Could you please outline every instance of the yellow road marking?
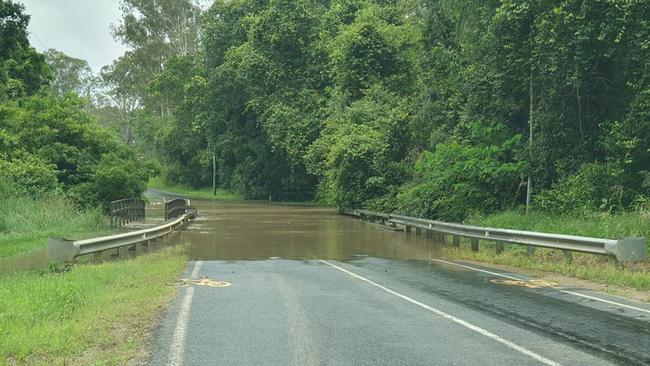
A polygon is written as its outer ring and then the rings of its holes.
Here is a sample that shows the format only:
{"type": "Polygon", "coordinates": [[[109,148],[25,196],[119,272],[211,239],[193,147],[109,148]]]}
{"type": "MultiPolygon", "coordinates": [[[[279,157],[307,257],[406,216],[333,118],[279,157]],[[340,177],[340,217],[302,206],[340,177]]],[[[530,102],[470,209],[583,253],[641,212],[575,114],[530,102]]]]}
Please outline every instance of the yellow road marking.
{"type": "Polygon", "coordinates": [[[227,287],[231,286],[231,283],[226,281],[220,281],[207,278],[201,278],[199,279],[180,279],[179,281],[180,285],[192,285],[205,286],[219,288],[227,287]]]}
{"type": "Polygon", "coordinates": [[[553,288],[558,285],[554,282],[542,280],[521,280],[499,279],[490,279],[490,282],[505,285],[518,286],[535,289],[540,288],[553,288]]]}

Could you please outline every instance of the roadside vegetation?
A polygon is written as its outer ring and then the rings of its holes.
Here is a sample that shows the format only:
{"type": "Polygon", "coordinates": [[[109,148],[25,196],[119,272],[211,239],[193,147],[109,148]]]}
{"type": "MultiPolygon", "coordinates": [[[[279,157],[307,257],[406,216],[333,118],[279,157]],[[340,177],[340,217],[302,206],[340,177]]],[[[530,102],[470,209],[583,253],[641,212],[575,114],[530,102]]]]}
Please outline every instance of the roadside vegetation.
{"type": "Polygon", "coordinates": [[[62,236],[75,239],[95,233],[104,233],[110,230],[108,223],[100,208],[83,208],[76,205],[72,199],[55,192],[44,193],[36,197],[24,194],[12,184],[0,178],[0,257],[6,257],[35,250],[44,249],[50,236],[62,236]]]}
{"type": "Polygon", "coordinates": [[[18,273],[0,278],[0,363],[39,365],[78,365],[83,364],[120,365],[146,362],[147,341],[149,334],[161,316],[161,312],[176,294],[177,289],[174,285],[187,262],[183,247],[172,247],[131,260],[94,264],[83,264],[70,267],[63,272],[45,270],[40,273],[18,273]]]}
{"type": "Polygon", "coordinates": [[[643,237],[650,238],[650,211],[644,210],[624,212],[573,211],[562,213],[552,213],[541,211],[534,211],[526,214],[520,210],[512,210],[486,215],[477,215],[471,216],[464,222],[481,226],[516,229],[532,231],[614,239],[626,237],[643,237]]]}
{"type": "Polygon", "coordinates": [[[72,237],[108,230],[102,214],[111,200],[140,196],[145,189],[149,177],[155,169],[155,165],[138,156],[128,142],[121,139],[118,131],[100,124],[97,109],[101,104],[94,90],[86,61],[74,59],[54,50],[41,54],[31,47],[28,37],[29,16],[21,4],[11,1],[0,1],[0,172],[0,258],[43,248],[49,235],[72,237]]]}
{"type": "Polygon", "coordinates": [[[228,191],[222,188],[217,189],[216,195],[213,194],[213,190],[210,188],[193,188],[187,185],[176,183],[165,183],[163,179],[159,177],[153,177],[149,180],[148,187],[151,188],[166,191],[193,198],[212,200],[242,200],[241,196],[228,191]]]}
{"type": "MultiPolygon", "coordinates": [[[[650,262],[633,263],[619,263],[608,257],[573,252],[571,261],[564,256],[561,251],[538,248],[533,256],[527,255],[525,246],[506,245],[503,253],[496,255],[493,243],[481,243],[481,250],[476,253],[471,251],[467,245],[461,249],[445,248],[445,254],[456,259],[470,260],[509,266],[533,271],[538,275],[550,273],[587,280],[609,286],[613,285],[619,288],[604,288],[604,290],[619,294],[626,294],[626,288],[641,291],[650,291],[650,262]]],[[[572,211],[559,214],[535,211],[526,215],[518,209],[487,215],[473,215],[468,218],[467,223],[490,227],[507,228],[542,232],[615,239],[626,237],[641,237],[650,238],[650,211],[642,210],[627,212],[600,212],[592,210],[572,211]]],[[[645,297],[645,301],[650,301],[650,297],[645,297]]]]}
{"type": "Polygon", "coordinates": [[[496,254],[494,244],[481,242],[479,252],[471,252],[468,243],[461,243],[461,248],[446,247],[442,250],[448,258],[481,262],[507,266],[527,270],[536,276],[545,276],[551,273],[580,279],[603,285],[603,290],[624,296],[628,290],[645,291],[646,295],[641,300],[650,301],[647,291],[650,291],[650,265],[645,262],[620,264],[610,258],[587,254],[573,253],[571,261],[567,259],[560,250],[537,249],[534,255],[527,255],[525,246],[506,245],[503,253],[496,254]]]}

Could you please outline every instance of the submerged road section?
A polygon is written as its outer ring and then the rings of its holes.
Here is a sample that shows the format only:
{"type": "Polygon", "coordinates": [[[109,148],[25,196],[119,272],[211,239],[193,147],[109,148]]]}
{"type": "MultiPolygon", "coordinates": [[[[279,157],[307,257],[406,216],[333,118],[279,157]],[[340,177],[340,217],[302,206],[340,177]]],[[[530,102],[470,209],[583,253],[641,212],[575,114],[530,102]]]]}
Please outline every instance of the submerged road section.
{"type": "Polygon", "coordinates": [[[183,275],[179,293],[155,333],[150,365],[568,365],[650,365],[650,306],[609,295],[532,280],[524,276],[442,258],[437,255],[439,246],[420,237],[386,231],[321,209],[247,204],[218,204],[195,202],[203,217],[179,240],[191,242],[193,260],[183,275]]]}

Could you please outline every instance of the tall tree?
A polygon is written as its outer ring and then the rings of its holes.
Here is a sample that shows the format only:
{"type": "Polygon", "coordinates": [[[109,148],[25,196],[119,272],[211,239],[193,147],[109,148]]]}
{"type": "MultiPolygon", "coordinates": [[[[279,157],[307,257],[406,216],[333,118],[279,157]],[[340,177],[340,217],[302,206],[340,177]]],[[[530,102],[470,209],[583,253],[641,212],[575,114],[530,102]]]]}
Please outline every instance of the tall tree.
{"type": "Polygon", "coordinates": [[[69,56],[62,52],[54,49],[49,49],[44,53],[45,59],[52,73],[52,79],[50,83],[51,88],[55,95],[59,96],[63,96],[69,93],[76,93],[84,97],[89,100],[92,100],[100,87],[98,78],[93,73],[87,62],[87,61],[69,56]]]}
{"type": "Polygon", "coordinates": [[[38,90],[47,82],[50,76],[43,56],[29,45],[27,29],[30,17],[25,13],[23,5],[9,0],[0,0],[0,100],[9,97],[17,97],[34,94],[38,90]]]}
{"type": "MultiPolygon", "coordinates": [[[[121,0],[122,20],[112,28],[114,37],[129,47],[130,51],[117,61],[121,66],[115,65],[111,71],[119,73],[124,69],[130,74],[127,81],[135,83],[134,88],[144,103],[147,98],[147,87],[149,82],[164,69],[164,65],[171,56],[193,54],[197,52],[199,44],[199,19],[201,12],[201,8],[190,0],[121,0]]],[[[159,104],[160,112],[164,114],[166,106],[159,104]]],[[[123,81],[127,80],[123,76],[119,76],[123,81]]]]}

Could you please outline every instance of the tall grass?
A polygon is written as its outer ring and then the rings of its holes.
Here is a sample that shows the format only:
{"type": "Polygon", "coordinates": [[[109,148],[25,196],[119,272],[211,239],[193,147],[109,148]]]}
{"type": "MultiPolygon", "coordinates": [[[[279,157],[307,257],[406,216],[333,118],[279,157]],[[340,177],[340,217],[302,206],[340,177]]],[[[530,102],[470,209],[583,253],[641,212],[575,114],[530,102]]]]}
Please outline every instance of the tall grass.
{"type": "MultiPolygon", "coordinates": [[[[646,262],[619,264],[600,256],[585,254],[574,254],[574,261],[568,262],[559,251],[542,249],[537,251],[534,256],[527,256],[525,246],[507,245],[504,254],[495,255],[493,245],[484,242],[481,246],[481,251],[477,253],[465,249],[448,249],[447,254],[455,258],[474,260],[491,263],[502,264],[536,271],[551,272],[604,284],[627,287],[643,291],[650,290],[650,265],[646,262]]],[[[531,212],[527,215],[517,209],[488,215],[477,215],[470,218],[467,223],[490,227],[507,228],[541,232],[566,234],[601,238],[644,237],[650,239],[650,211],[644,210],[616,213],[583,211],[560,214],[553,214],[542,212],[531,212]]]]}
{"type": "Polygon", "coordinates": [[[107,222],[99,208],[83,209],[76,207],[71,201],[60,194],[54,193],[49,193],[36,197],[19,193],[19,190],[3,186],[0,190],[0,257],[4,257],[31,251],[45,247],[48,236],[72,236],[95,232],[103,232],[108,230],[107,222]]]}
{"type": "Polygon", "coordinates": [[[613,213],[603,212],[573,212],[561,214],[553,214],[542,212],[532,212],[527,215],[517,209],[488,215],[477,215],[469,218],[468,223],[484,226],[554,233],[613,239],[624,237],[635,237],[639,236],[650,238],[650,211],[645,210],[630,212],[613,213]]]}

